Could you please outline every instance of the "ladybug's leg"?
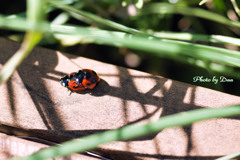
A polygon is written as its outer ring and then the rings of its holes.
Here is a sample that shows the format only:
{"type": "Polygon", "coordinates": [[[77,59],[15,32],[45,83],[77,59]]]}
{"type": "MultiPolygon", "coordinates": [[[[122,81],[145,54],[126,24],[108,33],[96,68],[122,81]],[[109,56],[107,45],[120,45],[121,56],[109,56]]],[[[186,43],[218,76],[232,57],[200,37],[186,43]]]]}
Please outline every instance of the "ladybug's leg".
{"type": "Polygon", "coordinates": [[[70,90],[69,96],[71,96],[72,93],[74,93],[70,90]]]}
{"type": "Polygon", "coordinates": [[[74,92],[68,88],[69,94],[69,96],[74,92]]]}

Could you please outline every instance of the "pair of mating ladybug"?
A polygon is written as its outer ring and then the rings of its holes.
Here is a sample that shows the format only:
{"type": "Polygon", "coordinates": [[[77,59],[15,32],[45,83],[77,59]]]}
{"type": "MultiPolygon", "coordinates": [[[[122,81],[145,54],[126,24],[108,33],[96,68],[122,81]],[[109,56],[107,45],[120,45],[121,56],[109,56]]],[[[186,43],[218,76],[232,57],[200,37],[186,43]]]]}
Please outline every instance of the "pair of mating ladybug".
{"type": "Polygon", "coordinates": [[[69,73],[71,74],[67,75],[60,79],[60,83],[65,87],[67,87],[71,92],[75,91],[75,92],[87,89],[93,89],[97,85],[100,80],[100,79],[96,72],[90,69],[82,69],[77,72],[69,73]]]}

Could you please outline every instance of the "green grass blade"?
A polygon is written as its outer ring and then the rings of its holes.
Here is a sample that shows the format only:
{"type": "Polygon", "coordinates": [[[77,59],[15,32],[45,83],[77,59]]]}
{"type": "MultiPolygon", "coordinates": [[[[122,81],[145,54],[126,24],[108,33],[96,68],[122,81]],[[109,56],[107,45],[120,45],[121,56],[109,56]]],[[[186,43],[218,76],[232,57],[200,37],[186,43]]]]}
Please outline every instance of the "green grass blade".
{"type": "MultiPolygon", "coordinates": [[[[219,35],[208,35],[200,34],[182,33],[168,32],[162,31],[164,32],[158,32],[148,31],[149,35],[152,35],[156,37],[167,39],[181,40],[190,41],[194,41],[207,42],[225,44],[230,44],[238,46],[240,46],[240,39],[227,36],[219,35]]],[[[9,29],[21,31],[32,30],[41,30],[47,32],[52,32],[50,28],[50,27],[49,23],[38,23],[38,27],[37,25],[34,29],[34,26],[32,22],[26,22],[23,18],[19,17],[6,17],[2,15],[0,15],[0,27],[9,29]]],[[[66,13],[63,13],[63,15],[64,17],[66,13]]],[[[52,23],[55,24],[55,23],[56,22],[52,23]]]]}
{"type": "Polygon", "coordinates": [[[16,69],[28,55],[32,49],[35,45],[37,43],[38,43],[42,36],[43,35],[39,32],[28,32],[25,37],[24,40],[24,41],[20,48],[6,63],[2,68],[0,71],[0,84],[7,81],[16,69]]]}
{"type": "MultiPolygon", "coordinates": [[[[235,73],[233,69],[229,70],[229,71],[225,68],[234,67],[240,67],[240,52],[214,47],[196,44],[185,42],[181,42],[173,40],[167,40],[156,38],[143,36],[139,36],[120,32],[116,32],[96,29],[92,29],[83,27],[68,26],[60,25],[51,25],[45,22],[37,26],[44,26],[40,28],[45,31],[51,33],[55,33],[56,37],[63,36],[64,39],[71,38],[77,38],[81,41],[91,43],[103,44],[113,46],[122,47],[126,47],[143,51],[154,54],[158,56],[164,57],[179,61],[190,64],[199,66],[208,70],[209,66],[202,63],[197,63],[200,61],[211,63],[213,62],[217,64],[224,66],[222,67],[213,67],[211,68],[220,73],[224,73],[227,75],[233,75],[239,79],[240,79],[240,75],[235,73]]],[[[4,21],[3,25],[7,25],[12,24],[13,19],[4,19],[4,16],[2,19],[4,21]]],[[[20,30],[24,28],[15,28],[18,26],[7,26],[16,29],[20,30]]],[[[29,28],[26,21],[24,27],[29,28]]],[[[21,23],[24,24],[24,20],[22,19],[21,23]]],[[[19,22],[21,20],[18,18],[19,22]]],[[[1,21],[1,16],[0,20],[1,21]]]]}
{"type": "Polygon", "coordinates": [[[208,1],[209,0],[203,0],[198,4],[201,5],[202,5],[208,1]]]}
{"type": "Polygon", "coordinates": [[[240,52],[220,48],[182,42],[171,40],[156,39],[151,37],[143,37],[119,32],[115,32],[93,29],[85,29],[77,27],[70,27],[56,26],[56,25],[51,27],[56,33],[64,31],[67,36],[61,38],[66,38],[71,35],[76,38],[77,37],[81,40],[86,41],[90,43],[104,44],[121,47],[126,47],[143,51],[154,54],[158,56],[164,57],[179,61],[190,64],[199,66],[203,68],[212,70],[216,72],[222,73],[233,76],[235,78],[240,79],[240,75],[235,73],[232,67],[240,67],[240,52]],[[223,67],[214,67],[217,65],[211,66],[198,64],[199,60],[202,61],[212,63],[212,62],[217,63],[223,67]],[[230,70],[227,69],[230,68],[230,70]]]}
{"type": "Polygon", "coordinates": [[[235,160],[239,159],[240,155],[240,152],[237,152],[232,154],[216,159],[217,160],[234,160],[235,158],[235,160]]]}
{"type": "MultiPolygon", "coordinates": [[[[43,32],[35,30],[37,31],[30,31],[26,33],[24,40],[20,48],[6,63],[2,68],[0,71],[0,84],[7,81],[16,69],[29,54],[33,47],[39,42],[42,37],[42,33],[43,32]]],[[[45,3],[44,5],[44,0],[39,0],[31,1],[33,0],[28,0],[27,3],[27,17],[29,21],[30,19],[32,25],[35,26],[37,25],[37,22],[41,21],[45,18],[44,9],[45,3]]]]}
{"type": "Polygon", "coordinates": [[[236,67],[240,67],[240,52],[220,48],[188,43],[186,42],[181,42],[172,40],[168,40],[158,39],[151,37],[145,37],[118,32],[114,32],[94,29],[86,29],[78,27],[66,27],[56,25],[51,28],[56,32],[65,32],[65,34],[71,35],[74,37],[78,37],[83,40],[88,42],[100,44],[105,44],[120,47],[125,47],[135,49],[152,53],[162,57],[171,58],[169,59],[179,60],[184,58],[186,62],[188,58],[192,58],[214,62],[222,64],[236,67]]]}
{"type": "MultiPolygon", "coordinates": [[[[225,44],[230,44],[238,46],[240,46],[240,39],[227,36],[219,35],[209,35],[199,34],[183,33],[169,32],[161,31],[163,32],[158,32],[148,31],[149,35],[152,35],[156,37],[167,39],[181,40],[190,41],[194,41],[207,42],[225,44]]],[[[31,30],[41,30],[47,32],[51,32],[50,25],[47,23],[38,23],[38,27],[37,25],[35,29],[32,22],[27,22],[23,19],[19,17],[6,17],[2,15],[0,15],[0,27],[3,28],[11,29],[20,31],[31,30]]],[[[62,14],[67,14],[65,13],[64,13],[62,14]]]]}
{"type": "Polygon", "coordinates": [[[240,10],[237,4],[236,0],[231,0],[232,3],[235,11],[238,15],[239,17],[240,15],[240,10]]]}
{"type": "Polygon", "coordinates": [[[230,44],[238,46],[240,46],[240,39],[227,36],[217,35],[211,35],[197,34],[187,33],[171,32],[167,32],[164,31],[160,32],[149,32],[149,34],[151,34],[155,36],[156,37],[167,39],[182,40],[187,41],[191,41],[208,42],[215,43],[226,44],[230,44]]]}
{"type": "Polygon", "coordinates": [[[12,17],[1,15],[0,13],[0,28],[2,28],[12,30],[25,32],[23,31],[35,31],[46,32],[50,33],[51,32],[50,23],[44,22],[46,21],[41,21],[37,22],[37,24],[32,20],[27,20],[21,17],[10,16],[12,17]]]}
{"type": "Polygon", "coordinates": [[[185,112],[179,113],[172,115],[162,117],[158,120],[154,122],[150,122],[144,125],[136,124],[129,125],[116,130],[112,130],[97,134],[92,135],[78,139],[69,141],[64,143],[60,146],[51,147],[41,150],[34,154],[27,157],[14,159],[17,160],[40,160],[48,158],[53,158],[57,156],[65,156],[74,153],[78,152],[82,152],[93,149],[97,147],[101,144],[108,143],[114,141],[127,140],[143,136],[150,134],[156,133],[166,128],[172,127],[189,125],[195,122],[215,118],[234,116],[240,115],[240,105],[227,107],[219,108],[215,108],[201,109],[185,112]]]}
{"type": "Polygon", "coordinates": [[[174,5],[166,3],[150,3],[152,4],[145,5],[141,11],[140,9],[140,15],[151,14],[180,14],[184,15],[197,17],[220,23],[227,25],[236,27],[240,27],[240,22],[233,21],[223,16],[216,13],[205,10],[198,8],[191,8],[186,6],[178,5],[174,5]]]}
{"type": "MultiPolygon", "coordinates": [[[[196,44],[185,42],[181,42],[173,40],[167,40],[156,38],[144,36],[139,36],[120,32],[116,32],[96,29],[92,29],[84,27],[80,27],[61,25],[51,25],[45,22],[40,24],[36,27],[43,26],[39,29],[49,33],[54,33],[58,37],[66,39],[69,38],[77,38],[81,41],[89,43],[94,43],[120,47],[127,47],[133,49],[139,50],[154,54],[159,56],[194,65],[207,69],[209,68],[209,66],[204,64],[205,62],[217,64],[223,67],[211,67],[214,71],[228,75],[232,75],[240,80],[240,75],[235,73],[233,67],[240,67],[240,52],[214,47],[196,44]],[[203,61],[200,63],[198,62],[203,61]],[[230,68],[230,70],[227,69],[230,68]]],[[[3,17],[0,17],[0,22],[1,20],[5,23],[1,23],[6,27],[11,28],[18,30],[22,30],[22,27],[18,28],[11,22],[15,19],[7,19],[3,17]]],[[[23,24],[25,23],[25,26],[28,30],[29,28],[28,22],[23,19],[18,18],[18,21],[23,24]]]]}
{"type": "Polygon", "coordinates": [[[88,40],[88,42],[96,43],[101,44],[106,44],[114,46],[125,47],[131,48],[154,53],[155,54],[163,57],[167,57],[177,59],[182,56],[186,56],[189,57],[202,59],[219,62],[228,65],[233,66],[240,67],[240,52],[214,47],[206,46],[205,45],[193,44],[185,42],[181,42],[172,40],[168,40],[158,39],[151,37],[143,37],[135,35],[127,34],[119,32],[115,32],[93,29],[85,29],[78,27],[66,27],[56,25],[51,28],[56,32],[63,32],[65,29],[65,34],[72,35],[73,33],[75,37],[79,36],[81,39],[88,40]]]}

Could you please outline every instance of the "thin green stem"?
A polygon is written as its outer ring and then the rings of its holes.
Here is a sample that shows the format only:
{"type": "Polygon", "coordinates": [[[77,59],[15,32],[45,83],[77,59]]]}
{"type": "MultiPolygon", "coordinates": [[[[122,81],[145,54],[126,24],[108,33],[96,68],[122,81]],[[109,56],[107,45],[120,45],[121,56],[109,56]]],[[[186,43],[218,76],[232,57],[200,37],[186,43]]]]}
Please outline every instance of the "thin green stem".
{"type": "MultiPolygon", "coordinates": [[[[160,32],[147,31],[148,34],[153,36],[156,37],[167,39],[181,40],[188,41],[194,41],[207,42],[225,44],[230,44],[238,46],[240,46],[240,39],[232,37],[220,35],[208,35],[200,34],[184,33],[168,32],[164,31],[160,32]]],[[[50,24],[45,22],[46,23],[38,23],[38,24],[34,29],[34,25],[30,22],[27,22],[23,19],[19,17],[12,18],[10,17],[5,17],[0,15],[0,27],[5,28],[21,31],[32,30],[40,30],[46,32],[52,32],[51,29],[50,24]]],[[[64,18],[69,15],[67,14],[69,13],[63,13],[58,16],[62,15],[65,16],[65,17],[60,20],[68,18],[64,18]]],[[[51,23],[55,25],[55,20],[51,23]]]]}
{"type": "Polygon", "coordinates": [[[183,40],[188,41],[193,41],[208,42],[215,43],[226,44],[230,44],[238,46],[240,46],[240,39],[227,36],[217,35],[209,35],[199,34],[185,33],[167,32],[164,31],[160,32],[154,32],[150,33],[152,34],[156,37],[167,39],[183,40]]]}
{"type": "Polygon", "coordinates": [[[200,1],[199,5],[201,6],[202,5],[208,1],[209,0],[203,0],[201,1],[200,1]]]}
{"type": "Polygon", "coordinates": [[[0,84],[7,81],[16,69],[29,54],[32,49],[35,45],[41,38],[42,37],[42,33],[40,32],[29,32],[27,33],[26,34],[24,40],[20,48],[6,63],[2,68],[0,71],[0,84]]]}
{"type": "Polygon", "coordinates": [[[225,49],[190,43],[171,40],[167,40],[159,39],[151,37],[144,37],[118,32],[113,32],[94,29],[90,29],[83,31],[83,28],[75,27],[66,27],[64,30],[64,27],[55,25],[57,26],[52,26],[52,29],[56,32],[60,32],[65,31],[65,34],[72,35],[73,33],[75,37],[79,36],[82,40],[87,41],[93,43],[106,44],[116,46],[126,47],[139,50],[150,52],[155,54],[159,56],[173,59],[177,60],[180,58],[194,58],[202,60],[212,61],[231,66],[240,67],[240,52],[232,51],[225,49]]]}
{"type": "Polygon", "coordinates": [[[240,157],[240,152],[237,152],[232,154],[216,159],[217,160],[233,160],[240,157]]]}
{"type": "Polygon", "coordinates": [[[202,18],[216,22],[231,26],[240,28],[240,22],[233,21],[221,15],[205,10],[198,8],[192,8],[184,6],[178,5],[173,5],[166,3],[152,3],[148,5],[146,5],[144,6],[140,13],[140,15],[151,14],[180,14],[184,15],[197,17],[202,18]]]}
{"type": "Polygon", "coordinates": [[[235,0],[231,0],[232,3],[235,11],[238,15],[239,17],[240,15],[240,10],[235,0]]]}

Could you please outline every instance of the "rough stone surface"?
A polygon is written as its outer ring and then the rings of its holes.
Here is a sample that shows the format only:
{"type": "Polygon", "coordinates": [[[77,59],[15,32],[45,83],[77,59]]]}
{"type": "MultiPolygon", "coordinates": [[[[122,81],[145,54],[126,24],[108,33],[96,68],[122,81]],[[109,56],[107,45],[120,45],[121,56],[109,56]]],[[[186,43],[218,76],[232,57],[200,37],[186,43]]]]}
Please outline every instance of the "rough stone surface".
{"type": "MultiPolygon", "coordinates": [[[[133,123],[143,123],[147,121],[153,121],[167,115],[202,108],[212,108],[238,104],[240,103],[240,97],[235,96],[200,87],[182,83],[161,77],[96,61],[81,57],[76,57],[56,51],[40,48],[35,48],[30,55],[17,70],[8,82],[0,86],[0,131],[10,134],[38,137],[54,141],[61,142],[70,139],[121,127],[133,123]],[[95,70],[99,74],[101,81],[94,90],[75,93],[70,96],[68,90],[60,85],[59,79],[66,74],[79,70],[82,68],[87,68],[95,70]]],[[[187,127],[178,127],[166,129],[157,134],[140,139],[124,142],[117,142],[101,145],[97,151],[101,154],[113,159],[159,159],[163,158],[174,159],[213,159],[219,156],[232,153],[239,151],[240,145],[240,124],[239,117],[210,120],[199,122],[187,127]]],[[[0,39],[0,64],[4,64],[14,53],[19,47],[18,43],[12,42],[4,39],[0,39]]]]}

